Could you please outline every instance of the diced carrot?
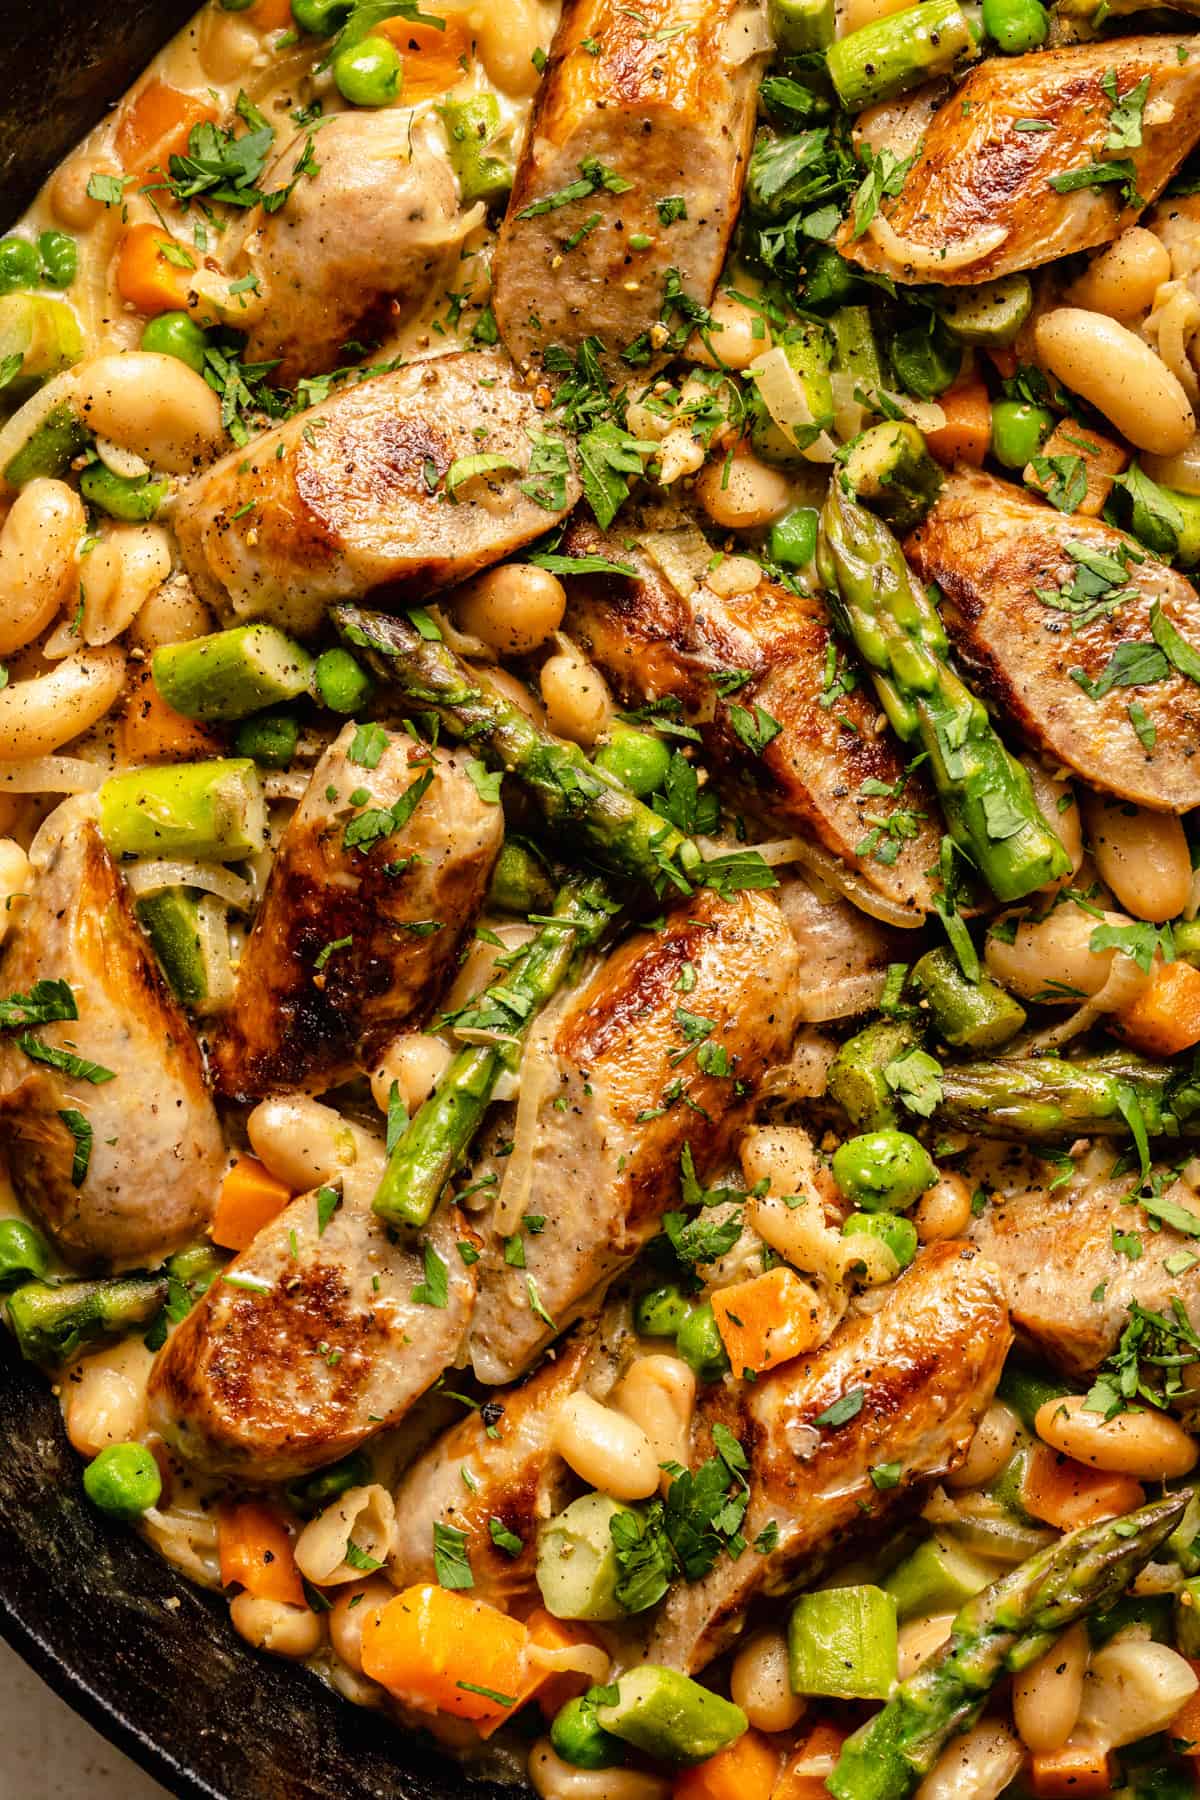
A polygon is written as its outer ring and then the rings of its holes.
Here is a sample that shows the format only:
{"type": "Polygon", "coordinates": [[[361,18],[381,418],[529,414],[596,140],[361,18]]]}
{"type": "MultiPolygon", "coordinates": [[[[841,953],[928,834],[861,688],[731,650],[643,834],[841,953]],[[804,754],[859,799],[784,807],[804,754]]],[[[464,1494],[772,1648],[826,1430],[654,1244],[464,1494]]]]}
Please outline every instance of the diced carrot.
{"type": "Polygon", "coordinates": [[[924,435],[930,452],[944,466],[951,467],[961,461],[978,467],[982,465],[990,443],[991,423],[990,404],[986,387],[977,375],[971,374],[964,379],[960,378],[936,400],[946,416],[944,425],[924,435]]]}
{"type": "Polygon", "coordinates": [[[1037,1800],[1087,1800],[1087,1797],[1109,1795],[1112,1790],[1111,1758],[1107,1751],[1094,1745],[1068,1743],[1056,1751],[1033,1754],[1029,1770],[1030,1787],[1037,1800]]]}
{"type": "Polygon", "coordinates": [[[154,79],[141,88],[123,108],[115,136],[115,148],[123,166],[131,173],[140,173],[151,161],[165,168],[170,154],[182,154],[187,150],[190,131],[199,123],[216,121],[219,115],[212,103],[154,79]]]}
{"type": "Polygon", "coordinates": [[[262,32],[285,29],[291,26],[292,22],[291,0],[255,0],[255,4],[250,7],[246,15],[247,21],[262,32]]]}
{"type": "Polygon", "coordinates": [[[154,683],[149,668],[142,666],[133,670],[129,678],[127,695],[117,727],[117,746],[123,762],[138,763],[202,759],[222,753],[221,739],[198,723],[176,712],[162,697],[154,683]]]}
{"type": "MultiPolygon", "coordinates": [[[[1200,1758],[1200,1689],[1197,1689],[1188,1699],[1172,1721],[1168,1729],[1168,1734],[1176,1751],[1190,1758],[1200,1758]]],[[[1188,1658],[1189,1664],[1194,1674],[1200,1679],[1200,1659],[1188,1658]]]]}
{"type": "Polygon", "coordinates": [[[228,1172],[219,1191],[209,1230],[213,1242],[224,1248],[242,1252],[262,1228],[278,1215],[293,1197],[291,1189],[269,1173],[259,1160],[249,1155],[241,1155],[228,1172]]]}
{"type": "Polygon", "coordinates": [[[761,1275],[723,1288],[712,1294],[712,1305],[717,1328],[736,1375],[748,1370],[759,1374],[812,1348],[821,1340],[821,1328],[814,1305],[812,1290],[789,1267],[781,1266],[761,1275]]]}
{"type": "Polygon", "coordinates": [[[989,347],[986,354],[999,375],[1005,380],[1010,379],[1015,375],[1019,364],[1018,354],[1012,345],[989,347]]]}
{"type": "Polygon", "coordinates": [[[798,1747],[788,1758],[772,1790],[771,1800],[829,1800],[825,1777],[835,1765],[847,1734],[836,1726],[823,1722],[813,1727],[798,1747]]]}
{"type": "Polygon", "coordinates": [[[118,252],[116,282],[120,296],[142,313],[150,315],[187,309],[189,290],[194,279],[195,263],[191,253],[179,244],[161,227],[155,224],[142,223],[131,226],[122,237],[118,252]]]}
{"type": "Polygon", "coordinates": [[[294,1558],[291,1541],[282,1519],[274,1509],[258,1501],[221,1506],[218,1512],[218,1545],[222,1585],[239,1584],[255,1597],[299,1605],[305,1605],[303,1585],[294,1558]]]}
{"type": "Polygon", "coordinates": [[[1061,1455],[1038,1443],[1031,1448],[1020,1492],[1021,1505],[1031,1516],[1065,1531],[1132,1511],[1144,1503],[1144,1490],[1132,1477],[1098,1470],[1061,1455]]]}
{"type": "Polygon", "coordinates": [[[1122,1039],[1149,1055],[1173,1056],[1200,1042],[1200,970],[1184,961],[1154,964],[1148,982],[1134,998],[1114,1016],[1113,1025],[1122,1039]]]}
{"type": "MultiPolygon", "coordinates": [[[[1121,473],[1130,460],[1129,451],[1090,426],[1082,427],[1071,419],[1059,423],[1044,444],[1040,456],[1045,459],[1071,457],[1082,461],[1087,490],[1074,511],[1085,516],[1099,516],[1107,502],[1115,475],[1121,473]]],[[[1031,462],[1022,473],[1025,482],[1039,491],[1045,491],[1051,482],[1039,479],[1031,462]]]]}
{"type": "Polygon", "coordinates": [[[395,17],[384,21],[376,28],[378,33],[391,39],[403,57],[403,78],[401,93],[404,104],[411,105],[446,92],[463,79],[465,59],[469,58],[472,42],[471,33],[464,15],[453,14],[446,17],[445,30],[395,17]]]}
{"type": "Polygon", "coordinates": [[[364,1672],[396,1697],[420,1711],[445,1713],[479,1722],[509,1718],[525,1689],[529,1635],[526,1626],[491,1606],[461,1592],[426,1583],[406,1589],[363,1622],[362,1655],[364,1672]]]}
{"type": "Polygon", "coordinates": [[[751,1730],[728,1749],[688,1769],[676,1780],[672,1790],[673,1800],[771,1800],[780,1760],[778,1751],[758,1732],[751,1730]]]}

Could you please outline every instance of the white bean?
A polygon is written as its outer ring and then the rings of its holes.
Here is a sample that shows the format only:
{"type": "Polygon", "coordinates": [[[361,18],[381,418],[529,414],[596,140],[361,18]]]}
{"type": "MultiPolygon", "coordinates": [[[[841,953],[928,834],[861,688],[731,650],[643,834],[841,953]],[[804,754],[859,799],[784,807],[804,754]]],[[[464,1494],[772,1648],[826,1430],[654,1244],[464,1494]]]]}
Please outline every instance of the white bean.
{"type": "Polygon", "coordinates": [[[813,1142],[808,1132],[800,1127],[753,1127],[742,1138],[739,1154],[745,1180],[751,1188],[766,1178],[769,1193],[780,1195],[815,1192],[816,1157],[813,1142]]]}
{"type": "Polygon", "coordinates": [[[1036,323],[1035,334],[1038,358],[1049,372],[1097,407],[1135,447],[1161,455],[1177,454],[1186,446],[1195,430],[1194,414],[1182,385],[1148,345],[1130,329],[1103,314],[1076,307],[1062,307],[1043,314],[1036,323]]]}
{"type": "Polygon", "coordinates": [[[539,648],[561,627],[567,599],[563,584],[555,575],[532,564],[513,563],[488,570],[451,596],[449,602],[458,629],[480,640],[501,655],[523,655],[539,648]]]}
{"type": "Polygon", "coordinates": [[[807,1700],[791,1691],[787,1643],[782,1631],[764,1631],[751,1638],[736,1654],[730,1676],[730,1696],[744,1711],[753,1728],[772,1733],[791,1729],[804,1713],[807,1700]]]}
{"type": "Polygon", "coordinates": [[[154,1356],[136,1337],[86,1358],[72,1370],[64,1389],[64,1415],[68,1435],[74,1448],[83,1456],[94,1457],[108,1444],[132,1441],[140,1437],[146,1427],[146,1386],[154,1356]]]}
{"type": "Polygon", "coordinates": [[[609,724],[613,711],[612,699],[603,675],[590,661],[572,648],[554,654],[543,664],[540,674],[540,689],[550,731],[589,748],[595,743],[609,724]]]}
{"type": "Polygon", "coordinates": [[[17,495],[0,532],[0,656],[8,656],[29,644],[47,627],[78,582],[78,548],[86,528],[86,517],[80,497],[63,481],[39,478],[28,483],[17,495]]]}
{"type": "Polygon", "coordinates": [[[122,524],[107,529],[95,550],[89,552],[82,566],[83,611],[82,634],[85,642],[92,646],[105,644],[123,633],[171,573],[171,544],[165,528],[156,525],[122,524]],[[96,583],[94,559],[102,553],[114,562],[114,580],[96,583]]]}
{"type": "Polygon", "coordinates": [[[1154,812],[1108,796],[1089,794],[1084,800],[1084,812],[1093,855],[1100,878],[1112,891],[1119,903],[1137,918],[1160,923],[1180,915],[1190,898],[1192,875],[1189,847],[1180,819],[1173,815],[1154,812]]]}
{"type": "Polygon", "coordinates": [[[148,652],[170,644],[182,642],[210,633],[216,626],[211,610],[198,598],[185,576],[180,576],[164,584],[147,598],[132,624],[129,632],[134,643],[148,652]]]}
{"type": "Polygon", "coordinates": [[[986,938],[985,959],[989,972],[1003,985],[1021,998],[1045,1003],[1078,1004],[1079,997],[1097,994],[1108,979],[1115,950],[1091,951],[1091,937],[1101,923],[1120,925],[1128,922],[1120,913],[1105,914],[1103,920],[1071,901],[1063,901],[1041,916],[1019,918],[1011,943],[993,929],[986,938]]]}
{"type": "Polygon", "coordinates": [[[241,1592],[230,1603],[231,1622],[241,1637],[255,1648],[274,1655],[292,1659],[303,1659],[315,1653],[324,1639],[324,1619],[309,1608],[274,1601],[241,1592]]]}
{"type": "Polygon", "coordinates": [[[728,530],[752,530],[770,525],[786,511],[792,500],[792,488],[786,476],[747,451],[742,450],[731,456],[708,462],[697,479],[695,491],[700,504],[715,524],[728,530]]]}
{"type": "Polygon", "coordinates": [[[372,1613],[395,1597],[396,1590],[382,1577],[374,1576],[351,1587],[342,1588],[329,1613],[329,1627],[332,1646],[343,1662],[358,1675],[362,1674],[362,1638],[364,1621],[372,1613]]]}
{"type": "Polygon", "coordinates": [[[247,1130],[252,1148],[273,1175],[300,1193],[342,1176],[347,1197],[374,1192],[387,1162],[383,1142],[346,1121],[333,1109],[309,1098],[289,1096],[264,1100],[248,1115],[247,1130]]]}
{"type": "Polygon", "coordinates": [[[475,663],[472,667],[472,675],[486,691],[489,687],[517,708],[536,724],[546,725],[546,711],[540,699],[511,671],[491,665],[485,667],[475,663]]]}
{"type": "Polygon", "coordinates": [[[21,900],[29,893],[32,880],[32,868],[26,852],[14,838],[2,838],[0,842],[0,944],[17,914],[21,900]]]}
{"type": "Polygon", "coordinates": [[[452,1050],[439,1038],[418,1031],[400,1035],[387,1046],[378,1065],[371,1075],[372,1095],[381,1112],[387,1113],[393,1083],[411,1117],[433,1091],[452,1059],[452,1050]]]}
{"type": "Polygon", "coordinates": [[[90,430],[143,457],[153,467],[177,474],[191,472],[216,451],[222,439],[220,401],[202,377],[174,356],[139,351],[98,356],[81,364],[75,369],[74,400],[90,430]]]}
{"type": "Polygon", "coordinates": [[[994,1720],[985,1720],[949,1743],[933,1769],[916,1790],[915,1800],[995,1800],[1016,1776],[1024,1759],[1020,1743],[1004,1725],[994,1720]]]}
{"type": "Polygon", "coordinates": [[[1158,1411],[1122,1412],[1107,1420],[1102,1413],[1086,1410],[1086,1396],[1080,1395],[1047,1401],[1039,1408],[1034,1421],[1037,1436],[1057,1453],[1107,1472],[1131,1475],[1139,1480],[1152,1481],[1185,1475],[1195,1466],[1200,1450],[1196,1442],[1175,1420],[1158,1411]]]}
{"type": "Polygon", "coordinates": [[[671,1790],[669,1782],[663,1778],[640,1770],[616,1768],[585,1770],[566,1763],[555,1752],[548,1739],[543,1738],[536,1743],[529,1755],[528,1766],[529,1781],[542,1800],[668,1800],[671,1790]]]}
{"type": "MultiPolygon", "coordinates": [[[[614,1395],[614,1405],[643,1430],[650,1443],[656,1465],[673,1462],[686,1467],[689,1461],[690,1438],[696,1393],[696,1378],[690,1367],[679,1358],[663,1354],[650,1354],[634,1361],[614,1395]]],[[[671,1478],[663,1471],[659,1483],[665,1489],[671,1478]]]]}
{"type": "Polygon", "coordinates": [[[1086,1626],[1081,1623],[1072,1626],[1040,1659],[1014,1676],[1012,1693],[1014,1722],[1024,1743],[1032,1752],[1048,1752],[1058,1749],[1067,1742],[1078,1720],[1089,1656],[1089,1643],[1086,1626]]]}
{"type": "Polygon", "coordinates": [[[920,1243],[927,1244],[961,1237],[968,1227],[971,1216],[972,1191],[969,1183],[959,1173],[947,1172],[920,1199],[913,1217],[920,1243]]]}
{"type": "Polygon", "coordinates": [[[336,1586],[356,1581],[362,1573],[347,1561],[347,1545],[352,1542],[370,1560],[382,1566],[393,1555],[396,1539],[395,1507],[390,1493],[379,1482],[349,1489],[306,1525],[295,1545],[295,1561],[302,1575],[316,1586],[336,1586]]]}
{"type": "Polygon", "coordinates": [[[85,651],[66,659],[47,674],[11,683],[0,691],[0,761],[50,754],[94,725],[108,712],[122,690],[126,658],[115,646],[85,651]]]}
{"type": "Polygon", "coordinates": [[[1033,786],[1036,803],[1046,822],[1058,837],[1071,860],[1071,874],[1076,873],[1082,863],[1084,851],[1080,810],[1073,786],[1068,780],[1051,774],[1037,758],[1030,756],[1021,759],[1033,786]]]}
{"type": "Polygon", "coordinates": [[[769,342],[762,314],[725,293],[720,293],[709,310],[714,329],[703,337],[694,332],[684,351],[689,360],[711,368],[723,366],[739,370],[744,369],[769,346],[769,342]],[[712,343],[711,352],[705,337],[712,343]]]}
{"type": "Polygon", "coordinates": [[[499,8],[491,4],[475,6],[467,17],[476,37],[478,55],[490,80],[498,87],[515,96],[529,95],[535,91],[540,78],[534,60],[535,52],[548,47],[549,35],[536,0],[507,0],[507,4],[499,8]]]}
{"type": "Polygon", "coordinates": [[[75,154],[61,164],[49,183],[49,196],[52,209],[59,222],[77,231],[85,230],[96,223],[104,213],[104,204],[87,193],[88,184],[95,175],[121,176],[120,165],[112,158],[75,154]]]}
{"type": "Polygon", "coordinates": [[[1093,1655],[1085,1682],[1079,1717],[1079,1730],[1112,1750],[1165,1729],[1197,1687],[1197,1678],[1186,1660],[1175,1651],[1156,1642],[1112,1642],[1093,1655]]]}
{"type": "Polygon", "coordinates": [[[1123,322],[1131,322],[1150,310],[1157,288],[1171,278],[1171,259],[1166,247],[1154,233],[1140,226],[1132,226],[1093,258],[1086,270],[1070,287],[1067,296],[1073,305],[1101,313],[1123,322]]]}
{"type": "Polygon", "coordinates": [[[944,1644],[949,1636],[955,1614],[945,1613],[910,1619],[901,1626],[898,1633],[898,1676],[901,1681],[906,1680],[944,1644]]]}
{"type": "Polygon", "coordinates": [[[553,1447],[583,1482],[619,1500],[646,1499],[658,1489],[659,1471],[651,1443],[645,1431],[633,1421],[582,1392],[570,1396],[560,1408],[553,1435],[553,1447]]]}
{"type": "Polygon", "coordinates": [[[205,76],[214,83],[228,82],[245,73],[261,47],[257,32],[235,13],[214,6],[202,9],[198,16],[197,54],[205,76]]]}
{"type": "Polygon", "coordinates": [[[1021,1423],[1012,1409],[1002,1402],[994,1401],[987,1409],[971,1441],[966,1459],[956,1471],[946,1477],[945,1485],[953,1490],[985,1485],[997,1477],[1011,1458],[1021,1423]]]}

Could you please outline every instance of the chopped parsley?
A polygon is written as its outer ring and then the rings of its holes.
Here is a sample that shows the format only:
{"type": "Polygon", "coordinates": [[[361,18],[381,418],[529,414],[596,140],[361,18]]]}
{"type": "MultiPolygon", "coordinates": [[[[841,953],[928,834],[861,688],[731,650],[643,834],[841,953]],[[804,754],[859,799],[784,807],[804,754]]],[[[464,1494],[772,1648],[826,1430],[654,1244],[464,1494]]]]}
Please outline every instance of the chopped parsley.
{"type": "Polygon", "coordinates": [[[73,1137],[75,1144],[70,1175],[72,1185],[77,1188],[81,1186],[88,1173],[94,1137],[93,1127],[83,1114],[75,1109],[60,1109],[58,1115],[73,1137]]]}
{"type": "Polygon", "coordinates": [[[331,1186],[321,1186],[316,1192],[317,1228],[319,1237],[324,1235],[325,1231],[342,1202],[342,1194],[331,1186]]]}
{"type": "Polygon", "coordinates": [[[40,979],[34,983],[27,994],[15,993],[0,999],[0,1029],[26,1028],[56,1021],[78,1019],[78,1013],[73,991],[66,981],[59,979],[40,979]]]}
{"type": "Polygon", "coordinates": [[[628,192],[634,184],[606,166],[595,157],[589,157],[580,162],[580,178],[552,194],[532,203],[516,215],[520,221],[542,216],[602,191],[617,195],[628,192]]]}
{"type": "Polygon", "coordinates": [[[424,1280],[412,1288],[411,1297],[414,1303],[444,1309],[448,1302],[448,1267],[430,1241],[426,1240],[423,1247],[424,1280]]]}
{"type": "Polygon", "coordinates": [[[825,1430],[838,1430],[853,1420],[862,1410],[865,1399],[865,1387],[858,1386],[850,1389],[818,1414],[812,1422],[817,1428],[825,1430]]]}
{"type": "Polygon", "coordinates": [[[433,1549],[435,1576],[439,1585],[447,1589],[470,1589],[475,1585],[467,1551],[467,1533],[457,1528],[435,1520],[433,1527],[433,1549]]]}
{"type": "Polygon", "coordinates": [[[505,1526],[500,1518],[493,1516],[488,1521],[489,1533],[493,1544],[514,1559],[520,1556],[524,1548],[523,1540],[505,1526]]]}
{"type": "Polygon", "coordinates": [[[28,1032],[22,1032],[17,1039],[18,1046],[31,1059],[53,1068],[75,1079],[82,1080],[94,1085],[100,1085],[116,1078],[115,1072],[79,1056],[68,1050],[42,1043],[28,1032]]]}

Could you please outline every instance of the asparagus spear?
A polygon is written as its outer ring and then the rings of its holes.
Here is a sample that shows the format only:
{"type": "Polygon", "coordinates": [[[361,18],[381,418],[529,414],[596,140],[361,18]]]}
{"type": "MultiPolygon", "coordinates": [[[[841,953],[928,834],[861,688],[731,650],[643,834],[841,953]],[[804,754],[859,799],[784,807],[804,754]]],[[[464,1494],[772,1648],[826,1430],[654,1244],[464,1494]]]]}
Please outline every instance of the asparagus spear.
{"type": "Polygon", "coordinates": [[[661,887],[666,880],[684,894],[692,891],[688,873],[700,868],[701,856],[693,842],[647,807],[616,779],[594,766],[577,746],[560,741],[537,726],[503,697],[476,684],[471,672],[441,639],[422,636],[408,618],[369,613],[347,603],[331,608],[331,619],[344,640],[362,651],[375,674],[401,689],[415,706],[434,710],[448,733],[469,743],[497,766],[518,777],[540,807],[548,823],[572,833],[606,868],[661,887]]]}
{"type": "Polygon", "coordinates": [[[395,1144],[374,1201],[374,1211],[391,1225],[415,1227],[426,1223],[456,1165],[480,1125],[501,1072],[518,1067],[525,1032],[535,1012],[550,999],[566,977],[577,950],[594,943],[617,908],[598,878],[575,877],[559,891],[552,920],[546,921],[516,968],[492,986],[456,1021],[459,1029],[473,1029],[496,1034],[492,1041],[469,1045],[458,1053],[432,1096],[423,1104],[395,1144]]]}
{"type": "Polygon", "coordinates": [[[1044,1654],[1073,1622],[1115,1601],[1177,1525],[1191,1496],[1181,1492],[1120,1517],[1076,1530],[1033,1556],[969,1601],[957,1615],[947,1645],[898,1688],[886,1706],[847,1740],[827,1785],[835,1800],[906,1800],[933,1766],[949,1739],[973,1724],[1002,1675],[1022,1671],[1044,1654]]]}
{"type": "Polygon", "coordinates": [[[160,647],[154,653],[151,665],[154,686],[169,706],[186,717],[208,721],[240,720],[271,705],[291,701],[310,690],[314,667],[313,656],[276,626],[254,623],[160,647]]]}
{"type": "Polygon", "coordinates": [[[894,97],[937,76],[950,74],[960,60],[979,54],[966,20],[955,0],[925,0],[925,4],[910,7],[864,26],[829,46],[826,65],[843,107],[852,112],[894,97]]]}
{"type": "Polygon", "coordinates": [[[98,1337],[123,1333],[152,1319],[166,1301],[169,1283],[166,1271],[151,1275],[131,1275],[108,1280],[72,1281],[56,1284],[31,1281],[10,1294],[7,1307],[11,1326],[24,1358],[39,1363],[56,1363],[68,1355],[80,1344],[98,1337]]]}
{"type": "Polygon", "coordinates": [[[835,479],[822,513],[818,563],[834,617],[871,668],[880,703],[897,733],[906,743],[919,742],[927,753],[949,831],[1001,901],[1016,901],[1071,870],[1067,853],[1038,810],[1027,773],[1002,745],[983,706],[947,665],[948,643],[937,608],[910,575],[899,545],[886,525],[845,496],[835,479]]]}
{"type": "Polygon", "coordinates": [[[266,839],[265,803],[257,769],[249,759],[224,759],[202,762],[145,767],[109,777],[99,789],[99,825],[106,847],[113,856],[184,856],[217,861],[239,860],[261,850],[266,839]]]}
{"type": "Polygon", "coordinates": [[[1042,1141],[1098,1134],[1129,1134],[1136,1108],[1149,1137],[1200,1135],[1200,1089],[1191,1066],[1150,1061],[1131,1052],[1116,1051],[1075,1062],[1048,1056],[987,1060],[944,1065],[941,1076],[942,1096],[936,1112],[940,1123],[955,1125],[988,1136],[1042,1141]]]}

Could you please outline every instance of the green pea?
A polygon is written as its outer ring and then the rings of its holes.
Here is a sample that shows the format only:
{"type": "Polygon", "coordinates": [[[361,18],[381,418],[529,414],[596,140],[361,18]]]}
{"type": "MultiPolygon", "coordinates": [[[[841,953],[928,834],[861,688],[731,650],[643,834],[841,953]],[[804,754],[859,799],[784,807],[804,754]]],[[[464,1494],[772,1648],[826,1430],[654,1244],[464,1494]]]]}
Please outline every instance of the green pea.
{"type": "Polygon", "coordinates": [[[302,1514],[315,1514],[352,1488],[367,1485],[371,1480],[371,1465],[365,1452],[358,1451],[309,1477],[295,1481],[287,1486],[286,1493],[291,1504],[302,1514]]]}
{"type": "Polygon", "coordinates": [[[618,721],[614,723],[606,740],[595,753],[594,760],[597,766],[621,781],[639,797],[644,797],[659,788],[666,777],[670,764],[670,752],[661,739],[654,735],[618,721]]]}
{"type": "Polygon", "coordinates": [[[366,670],[351,652],[340,646],[324,652],[317,658],[314,669],[314,683],[317,696],[321,703],[332,711],[347,715],[356,713],[369,698],[373,684],[366,670]]]}
{"type": "Polygon", "coordinates": [[[625,1747],[619,1738],[601,1728],[595,1717],[595,1703],[585,1695],[566,1702],[559,1710],[552,1721],[549,1734],[552,1746],[563,1761],[581,1769],[598,1769],[620,1765],[625,1761],[625,1747]]]}
{"type": "Polygon", "coordinates": [[[157,1504],[163,1490],[158,1466],[149,1450],[139,1443],[122,1443],[106,1447],[84,1470],[83,1485],[88,1497],[100,1511],[120,1519],[134,1519],[157,1504]]]}
{"type": "Polygon", "coordinates": [[[402,65],[399,53],[388,39],[377,36],[368,36],[356,44],[349,46],[336,57],[333,64],[334,81],[340,93],[352,105],[374,108],[387,106],[395,100],[399,91],[402,65]]]}
{"type": "Polygon", "coordinates": [[[183,362],[197,373],[203,374],[208,343],[208,336],[184,311],[173,311],[160,314],[147,323],[141,336],[141,346],[144,350],[172,356],[183,362]]]}
{"type": "Polygon", "coordinates": [[[257,763],[270,768],[287,768],[295,757],[300,735],[300,722],[294,714],[285,710],[272,710],[256,714],[240,722],[235,735],[234,752],[237,757],[250,758],[257,763]]]}
{"type": "Polygon", "coordinates": [[[553,904],[554,889],[542,862],[528,846],[518,838],[506,838],[494,868],[488,894],[489,904],[502,911],[521,916],[534,912],[547,913],[553,904]]]}
{"type": "Polygon", "coordinates": [[[1040,0],[983,0],[982,17],[984,31],[1004,55],[1016,55],[1035,50],[1045,43],[1049,30],[1049,17],[1040,0]]]}
{"type": "Polygon", "coordinates": [[[730,1370],[730,1363],[717,1327],[711,1303],[705,1302],[691,1309],[680,1326],[676,1341],[677,1352],[702,1382],[715,1382],[730,1370]]]}
{"type": "Polygon", "coordinates": [[[126,522],[146,522],[153,519],[166,496],[169,484],[165,478],[154,478],[148,475],[132,478],[120,477],[98,460],[86,468],[80,478],[80,492],[88,502],[111,517],[126,522]]]}
{"type": "Polygon", "coordinates": [[[43,1279],[48,1268],[48,1247],[39,1233],[22,1220],[11,1218],[0,1221],[0,1289],[11,1288],[28,1279],[43,1279]]]}
{"type": "Polygon", "coordinates": [[[43,276],[48,285],[65,289],[74,281],[77,271],[78,258],[76,240],[65,233],[52,229],[39,234],[38,247],[43,266],[43,276]]]}
{"type": "Polygon", "coordinates": [[[345,22],[351,10],[350,0],[292,0],[291,9],[294,20],[301,29],[314,35],[325,37],[333,35],[345,22]]]}
{"type": "Polygon", "coordinates": [[[41,260],[35,246],[23,239],[12,236],[0,240],[0,294],[37,285],[41,270],[41,260]]]}
{"type": "Polygon", "coordinates": [[[908,1133],[893,1129],[883,1129],[851,1137],[833,1155],[833,1174],[841,1191],[865,1212],[903,1211],[920,1197],[938,1178],[937,1168],[920,1142],[908,1133]]]}
{"type": "Polygon", "coordinates": [[[799,506],[792,508],[770,528],[768,552],[771,561],[786,568],[803,568],[813,560],[816,551],[818,514],[814,508],[799,506]]]}
{"type": "Polygon", "coordinates": [[[855,1212],[848,1217],[842,1227],[842,1236],[870,1235],[882,1241],[894,1253],[900,1270],[910,1265],[915,1257],[917,1246],[917,1230],[909,1218],[890,1213],[855,1212]]]}
{"type": "Polygon", "coordinates": [[[991,453],[1004,467],[1015,470],[1024,468],[1040,452],[1042,445],[1055,426],[1054,415],[1046,409],[1026,402],[1001,400],[992,406],[991,453]]]}
{"type": "Polygon", "coordinates": [[[635,1327],[640,1334],[651,1337],[675,1337],[688,1314],[690,1304],[676,1284],[668,1284],[646,1291],[638,1299],[635,1309],[635,1327]]]}

